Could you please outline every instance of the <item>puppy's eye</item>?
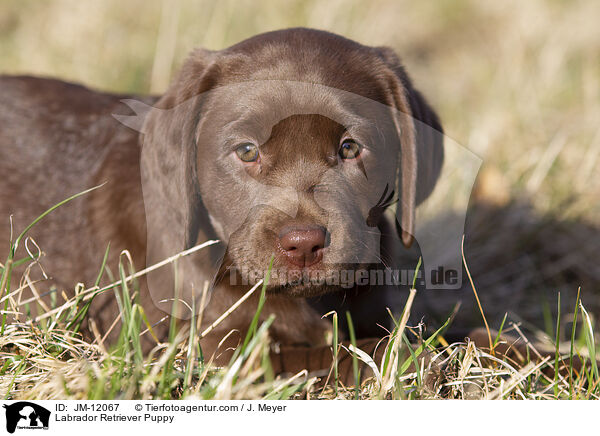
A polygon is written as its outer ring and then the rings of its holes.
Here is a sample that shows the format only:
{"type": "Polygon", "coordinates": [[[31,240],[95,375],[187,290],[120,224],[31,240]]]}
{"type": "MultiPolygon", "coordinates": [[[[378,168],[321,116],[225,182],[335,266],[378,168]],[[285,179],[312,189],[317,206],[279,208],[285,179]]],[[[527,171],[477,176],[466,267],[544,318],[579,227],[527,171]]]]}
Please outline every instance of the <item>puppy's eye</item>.
{"type": "Polygon", "coordinates": [[[251,143],[244,143],[237,147],[236,152],[237,156],[244,162],[254,162],[258,160],[259,154],[258,147],[251,143]]]}
{"type": "Polygon", "coordinates": [[[347,139],[343,141],[339,151],[339,154],[342,159],[348,160],[357,158],[360,154],[362,149],[361,145],[355,141],[351,139],[347,139]]]}

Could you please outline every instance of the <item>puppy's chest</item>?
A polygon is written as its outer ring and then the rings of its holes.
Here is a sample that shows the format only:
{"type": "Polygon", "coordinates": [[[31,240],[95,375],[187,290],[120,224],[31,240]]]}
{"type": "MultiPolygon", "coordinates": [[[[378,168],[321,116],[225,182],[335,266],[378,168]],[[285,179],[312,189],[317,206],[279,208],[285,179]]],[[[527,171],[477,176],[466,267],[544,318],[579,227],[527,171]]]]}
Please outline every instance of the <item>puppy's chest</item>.
{"type": "Polygon", "coordinates": [[[269,333],[274,343],[285,346],[298,345],[304,345],[317,346],[329,344],[332,332],[332,323],[327,319],[323,319],[320,314],[303,299],[291,299],[283,297],[272,297],[267,299],[266,303],[263,309],[263,314],[265,318],[271,314],[275,315],[275,319],[270,329],[269,333]]]}

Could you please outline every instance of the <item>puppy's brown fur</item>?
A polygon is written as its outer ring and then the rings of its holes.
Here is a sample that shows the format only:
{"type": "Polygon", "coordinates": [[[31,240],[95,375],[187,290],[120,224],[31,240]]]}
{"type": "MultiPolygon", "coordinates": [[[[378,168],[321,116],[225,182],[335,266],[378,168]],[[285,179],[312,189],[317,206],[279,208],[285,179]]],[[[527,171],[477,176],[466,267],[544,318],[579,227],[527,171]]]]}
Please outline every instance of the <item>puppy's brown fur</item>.
{"type": "MultiPolygon", "coordinates": [[[[107,181],[105,186],[52,212],[31,234],[46,254],[42,263],[59,288],[71,289],[76,282],[91,283],[96,276],[107,244],[112,244],[110,264],[114,270],[119,252],[127,248],[132,254],[138,270],[206,239],[217,238],[225,242],[179,264],[185,295],[198,297],[205,279],[213,282],[210,301],[203,314],[205,326],[212,322],[247,290],[252,283],[232,285],[231,278],[244,269],[264,270],[274,254],[274,268],[291,273],[292,268],[275,248],[283,228],[308,225],[326,229],[330,240],[318,268],[326,277],[373,262],[362,261],[363,251],[378,248],[377,258],[386,265],[394,264],[389,255],[398,240],[410,245],[414,226],[414,209],[434,188],[444,158],[438,118],[413,86],[391,49],[367,47],[330,33],[304,29],[292,29],[259,35],[222,51],[194,51],[167,92],[159,99],[147,98],[143,101],[156,107],[145,118],[141,134],[119,123],[112,115],[130,113],[120,101],[131,97],[105,94],[54,80],[19,77],[0,77],[0,214],[6,221],[0,228],[0,242],[9,241],[8,215],[12,214],[17,231],[50,206],[75,193],[107,181]],[[377,236],[364,241],[356,234],[386,188],[400,197],[395,227],[383,213],[367,219],[377,236]],[[349,132],[372,144],[353,162],[341,162],[337,155],[340,141],[349,132]],[[375,128],[340,95],[365,99],[387,109],[376,116],[375,128]],[[261,163],[249,166],[235,159],[235,145],[249,141],[259,144],[261,163]],[[304,109],[296,111],[288,105],[301,105],[304,109]]],[[[277,315],[270,334],[284,348],[323,345],[328,323],[322,320],[323,304],[318,311],[309,299],[327,293],[337,306],[342,302],[353,311],[360,336],[384,335],[377,323],[385,324],[386,289],[366,285],[343,291],[339,286],[312,282],[293,284],[287,278],[273,277],[263,315],[277,315]]],[[[153,322],[163,317],[171,303],[158,303],[173,296],[173,275],[168,270],[150,276],[141,283],[141,299],[153,322]]],[[[251,299],[202,341],[204,353],[213,353],[220,338],[232,329],[244,332],[253,316],[257,301],[251,299]]],[[[89,315],[105,330],[118,314],[112,295],[98,296],[89,315]]],[[[311,370],[326,366],[321,348],[311,370]]],[[[156,327],[164,339],[166,322],[156,327]]]]}

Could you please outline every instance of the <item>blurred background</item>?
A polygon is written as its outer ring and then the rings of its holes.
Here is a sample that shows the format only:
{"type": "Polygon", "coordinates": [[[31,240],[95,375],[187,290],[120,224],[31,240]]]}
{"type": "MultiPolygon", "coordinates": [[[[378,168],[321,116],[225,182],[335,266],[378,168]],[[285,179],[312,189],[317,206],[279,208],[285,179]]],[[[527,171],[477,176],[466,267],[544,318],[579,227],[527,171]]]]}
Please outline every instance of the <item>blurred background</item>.
{"type": "MultiPolygon", "coordinates": [[[[561,290],[565,304],[570,302],[581,285],[584,300],[592,311],[600,309],[600,176],[600,25],[600,2],[595,0],[549,1],[486,1],[464,0],[424,2],[390,0],[372,1],[259,1],[61,0],[46,2],[26,0],[5,0],[0,3],[0,73],[22,73],[57,77],[103,90],[142,93],[164,92],[177,68],[194,47],[220,49],[261,32],[300,25],[332,31],[368,45],[390,45],[400,55],[414,81],[440,114],[446,134],[484,159],[471,203],[466,233],[467,257],[484,304],[496,319],[507,310],[518,312],[520,318],[548,326],[548,316],[556,305],[556,293],[561,290]]],[[[463,312],[465,319],[479,315],[469,312],[473,294],[465,289],[463,312]]],[[[449,303],[435,297],[428,309],[445,314],[449,303]]]]}

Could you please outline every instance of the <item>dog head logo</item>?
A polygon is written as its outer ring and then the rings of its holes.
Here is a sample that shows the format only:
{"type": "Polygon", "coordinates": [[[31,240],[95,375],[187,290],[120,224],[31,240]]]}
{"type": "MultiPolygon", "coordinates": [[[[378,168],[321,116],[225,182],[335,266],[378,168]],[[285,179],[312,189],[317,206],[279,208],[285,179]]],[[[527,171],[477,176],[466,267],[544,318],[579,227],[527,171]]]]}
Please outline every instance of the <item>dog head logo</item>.
{"type": "Polygon", "coordinates": [[[50,416],[50,411],[43,407],[30,402],[17,402],[9,405],[4,405],[6,417],[6,428],[9,433],[14,433],[17,428],[22,429],[48,429],[50,416]]]}

